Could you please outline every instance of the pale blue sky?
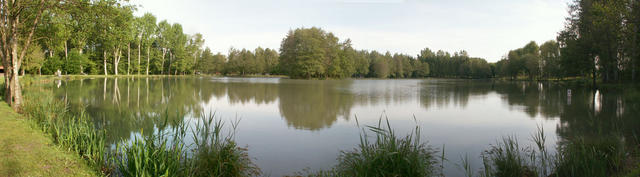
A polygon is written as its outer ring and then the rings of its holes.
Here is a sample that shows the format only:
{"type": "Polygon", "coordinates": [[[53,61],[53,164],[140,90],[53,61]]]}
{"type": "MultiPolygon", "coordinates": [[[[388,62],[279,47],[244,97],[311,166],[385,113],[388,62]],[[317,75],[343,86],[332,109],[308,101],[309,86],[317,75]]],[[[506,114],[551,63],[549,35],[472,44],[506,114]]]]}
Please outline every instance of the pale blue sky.
{"type": "Polygon", "coordinates": [[[136,15],[150,12],[157,16],[159,20],[165,19],[172,23],[178,22],[183,25],[185,32],[191,34],[198,32],[204,35],[206,45],[216,52],[226,53],[230,47],[254,49],[259,46],[278,49],[282,39],[290,29],[316,26],[332,32],[342,40],[350,38],[357,49],[363,49],[396,52],[415,55],[426,46],[433,50],[441,49],[452,52],[466,49],[471,56],[484,58],[492,62],[498,60],[511,49],[522,47],[531,40],[541,43],[554,39],[564,24],[564,19],[567,15],[567,0],[410,0],[251,0],[132,0],[131,3],[141,5],[136,15]]]}

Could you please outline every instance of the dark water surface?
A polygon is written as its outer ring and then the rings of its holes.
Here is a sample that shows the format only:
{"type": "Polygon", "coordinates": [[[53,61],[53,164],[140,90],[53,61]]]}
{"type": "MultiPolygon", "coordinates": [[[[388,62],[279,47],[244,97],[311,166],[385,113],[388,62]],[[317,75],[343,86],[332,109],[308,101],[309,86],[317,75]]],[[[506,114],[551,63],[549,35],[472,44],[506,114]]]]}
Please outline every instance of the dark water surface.
{"type": "Polygon", "coordinates": [[[185,121],[194,122],[203,114],[214,113],[226,121],[241,120],[235,138],[241,146],[247,146],[251,156],[266,176],[281,176],[308,168],[313,170],[326,169],[335,164],[340,150],[351,150],[358,144],[361,130],[356,124],[356,116],[361,125],[376,125],[381,117],[388,117],[393,128],[400,134],[408,133],[418,124],[422,130],[422,139],[440,151],[445,144],[445,175],[450,176],[461,176],[464,172],[458,165],[462,156],[468,156],[474,169],[481,169],[480,153],[503,136],[516,136],[522,144],[532,144],[531,137],[539,125],[544,127],[548,147],[555,148],[564,139],[575,136],[597,136],[612,132],[629,136],[640,129],[640,95],[637,88],[613,88],[596,90],[564,84],[529,82],[509,82],[485,80],[456,80],[434,79],[399,80],[298,80],[271,78],[234,78],[189,77],[183,78],[88,79],[57,82],[54,91],[57,97],[68,100],[73,110],[82,107],[99,123],[103,124],[109,135],[108,143],[116,143],[140,135],[141,129],[146,134],[151,132],[164,120],[156,118],[168,112],[170,121],[185,121]]]}

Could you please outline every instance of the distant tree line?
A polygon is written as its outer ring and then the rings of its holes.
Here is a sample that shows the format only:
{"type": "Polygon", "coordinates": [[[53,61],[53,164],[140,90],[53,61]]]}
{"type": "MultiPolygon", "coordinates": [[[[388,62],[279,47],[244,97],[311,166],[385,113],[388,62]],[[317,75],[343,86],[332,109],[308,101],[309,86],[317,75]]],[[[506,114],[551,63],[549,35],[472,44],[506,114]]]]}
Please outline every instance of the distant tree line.
{"type": "Polygon", "coordinates": [[[477,78],[488,78],[493,76],[490,64],[485,59],[469,57],[465,50],[452,56],[448,52],[440,51],[433,53],[430,49],[425,49],[416,57],[397,53],[393,54],[389,52],[383,53],[377,51],[357,50],[353,48],[350,38],[341,42],[336,36],[319,28],[313,28],[302,28],[291,30],[283,40],[280,49],[280,64],[281,72],[295,78],[310,78],[314,77],[321,78],[367,77],[386,78],[414,78],[431,76],[438,77],[477,78]]]}

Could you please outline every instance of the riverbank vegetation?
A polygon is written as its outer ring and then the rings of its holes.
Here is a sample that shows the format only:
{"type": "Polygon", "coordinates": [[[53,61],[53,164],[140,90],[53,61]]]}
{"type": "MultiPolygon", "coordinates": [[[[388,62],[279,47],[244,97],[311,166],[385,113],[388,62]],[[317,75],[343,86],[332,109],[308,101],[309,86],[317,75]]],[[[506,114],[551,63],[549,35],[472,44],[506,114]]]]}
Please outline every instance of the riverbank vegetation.
{"type": "Polygon", "coordinates": [[[95,172],[103,175],[128,176],[160,176],[164,175],[175,176],[251,176],[260,175],[260,170],[255,166],[244,148],[238,147],[233,138],[233,132],[238,123],[233,124],[231,130],[226,129],[223,121],[213,115],[197,120],[196,127],[187,127],[186,122],[170,124],[167,118],[155,117],[164,124],[155,130],[146,130],[154,132],[149,136],[137,137],[132,141],[121,141],[114,150],[106,142],[108,130],[101,128],[101,124],[95,122],[83,112],[74,112],[70,110],[64,100],[59,100],[50,95],[50,91],[43,87],[34,86],[26,88],[24,111],[29,120],[52,139],[53,143],[83,159],[89,167],[93,168],[95,172]],[[187,131],[193,135],[193,141],[187,141],[186,137],[187,131]],[[195,142],[188,145],[187,142],[195,142]]]}

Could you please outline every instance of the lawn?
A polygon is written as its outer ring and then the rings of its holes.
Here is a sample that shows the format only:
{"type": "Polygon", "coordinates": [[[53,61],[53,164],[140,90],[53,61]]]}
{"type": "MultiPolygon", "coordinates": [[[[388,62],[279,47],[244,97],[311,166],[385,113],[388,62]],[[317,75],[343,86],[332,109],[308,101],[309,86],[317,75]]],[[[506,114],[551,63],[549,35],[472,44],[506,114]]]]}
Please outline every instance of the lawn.
{"type": "Polygon", "coordinates": [[[69,152],[58,148],[43,132],[36,129],[25,119],[14,111],[0,98],[0,176],[95,176],[95,173],[87,166],[83,160],[69,152]]]}

